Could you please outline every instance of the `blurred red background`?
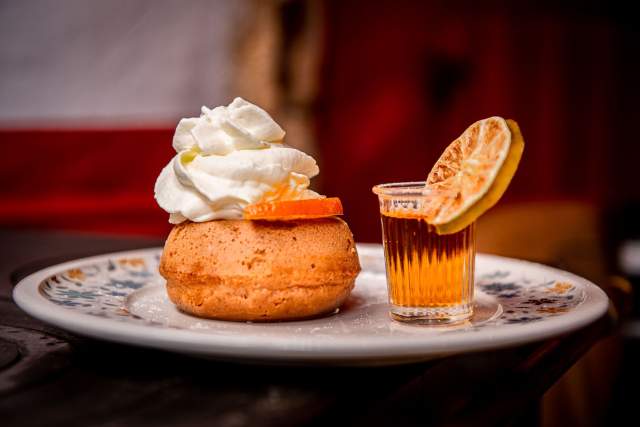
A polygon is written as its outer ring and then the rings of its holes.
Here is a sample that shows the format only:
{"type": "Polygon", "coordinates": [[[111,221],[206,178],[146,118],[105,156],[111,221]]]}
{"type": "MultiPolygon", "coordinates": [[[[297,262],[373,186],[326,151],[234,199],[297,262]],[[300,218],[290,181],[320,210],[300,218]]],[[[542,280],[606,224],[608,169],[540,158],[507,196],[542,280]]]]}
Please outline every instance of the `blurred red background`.
{"type": "MultiPolygon", "coordinates": [[[[634,168],[640,151],[635,141],[635,125],[640,122],[637,105],[639,68],[637,50],[637,34],[627,10],[596,3],[525,2],[514,5],[508,2],[447,2],[323,2],[323,39],[318,94],[311,107],[321,173],[315,187],[326,194],[340,196],[357,241],[379,240],[377,202],[369,188],[380,182],[424,179],[440,152],[472,122],[494,114],[518,120],[527,144],[521,166],[502,203],[547,200],[577,200],[600,206],[625,206],[640,199],[634,168]]],[[[0,223],[2,227],[47,228],[158,235],[168,232],[167,216],[153,201],[153,182],[172,155],[171,138],[176,121],[166,120],[151,127],[130,122],[125,126],[69,126],[48,122],[46,128],[6,122],[0,130],[2,153],[0,223]]],[[[199,105],[195,105],[181,116],[193,115],[199,105]]]]}
{"type": "Polygon", "coordinates": [[[427,2],[406,3],[382,0],[365,8],[358,2],[329,3],[326,59],[318,130],[325,166],[322,181],[327,192],[341,196],[353,221],[354,233],[363,240],[377,237],[376,200],[367,193],[372,185],[382,182],[424,179],[442,149],[472,122],[495,114],[515,119],[520,125],[527,144],[518,173],[501,203],[530,200],[580,200],[596,204],[616,204],[639,198],[634,169],[640,151],[633,137],[639,117],[635,101],[638,95],[638,64],[635,39],[616,11],[551,3],[502,3],[488,6],[486,2],[465,3],[427,2]]]}

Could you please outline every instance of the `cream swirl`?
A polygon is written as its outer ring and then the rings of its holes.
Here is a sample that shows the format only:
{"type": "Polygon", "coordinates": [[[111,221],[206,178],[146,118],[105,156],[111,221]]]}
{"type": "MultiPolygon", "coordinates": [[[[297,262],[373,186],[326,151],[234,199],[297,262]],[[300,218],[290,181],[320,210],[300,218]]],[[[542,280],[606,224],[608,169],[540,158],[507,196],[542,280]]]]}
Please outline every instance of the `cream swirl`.
{"type": "Polygon", "coordinates": [[[203,107],[200,117],[180,119],[173,138],[173,146],[177,153],[160,174],[155,185],[155,197],[159,205],[170,214],[169,222],[175,224],[188,220],[202,222],[217,219],[239,219],[247,205],[264,201],[305,199],[322,197],[308,189],[310,178],[318,174],[319,170],[315,160],[306,154],[282,143],[285,133],[279,125],[262,109],[240,98],[236,98],[229,106],[210,109],[203,107]]]}

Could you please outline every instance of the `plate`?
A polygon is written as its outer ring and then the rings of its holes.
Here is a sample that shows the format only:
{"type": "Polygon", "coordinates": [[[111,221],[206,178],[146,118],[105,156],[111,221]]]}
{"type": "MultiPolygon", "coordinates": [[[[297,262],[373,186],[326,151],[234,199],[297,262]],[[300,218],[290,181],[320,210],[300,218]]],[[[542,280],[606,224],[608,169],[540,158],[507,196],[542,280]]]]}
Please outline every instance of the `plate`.
{"type": "Polygon", "coordinates": [[[362,268],[352,295],[340,310],[329,316],[310,320],[275,323],[250,323],[217,321],[191,316],[179,311],[168,299],[158,268],[161,248],[121,252],[81,259],[50,267],[26,277],[14,289],[14,300],[24,311],[43,321],[77,334],[100,339],[207,357],[247,362],[297,364],[378,365],[407,363],[459,353],[493,349],[545,339],[575,330],[596,320],[606,312],[609,300],[600,288],[584,279],[566,272],[530,262],[482,254],[478,254],[476,262],[475,316],[462,325],[429,327],[403,324],[390,319],[388,313],[384,259],[381,245],[357,244],[362,268]]]}

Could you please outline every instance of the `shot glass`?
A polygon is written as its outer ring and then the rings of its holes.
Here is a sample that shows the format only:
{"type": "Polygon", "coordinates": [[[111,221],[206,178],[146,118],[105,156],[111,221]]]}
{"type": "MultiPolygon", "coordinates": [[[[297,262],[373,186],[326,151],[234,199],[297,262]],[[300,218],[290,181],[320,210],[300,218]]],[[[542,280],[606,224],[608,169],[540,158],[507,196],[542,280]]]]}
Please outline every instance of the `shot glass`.
{"type": "Polygon", "coordinates": [[[458,323],[469,319],[473,313],[474,276],[476,247],[475,242],[475,222],[457,233],[442,235],[437,234],[435,228],[425,220],[425,207],[435,195],[424,191],[424,182],[407,182],[383,184],[373,187],[373,192],[378,195],[379,200],[391,318],[399,321],[412,323],[432,325],[458,323]]]}

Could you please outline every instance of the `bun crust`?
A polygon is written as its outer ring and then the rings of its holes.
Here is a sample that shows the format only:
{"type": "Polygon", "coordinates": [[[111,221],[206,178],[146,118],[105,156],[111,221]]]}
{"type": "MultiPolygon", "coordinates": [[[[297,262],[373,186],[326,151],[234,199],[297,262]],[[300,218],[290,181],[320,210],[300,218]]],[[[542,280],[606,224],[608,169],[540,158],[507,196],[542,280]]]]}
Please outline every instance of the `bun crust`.
{"type": "Polygon", "coordinates": [[[166,279],[169,298],[182,310],[198,316],[237,321],[272,321],[305,318],[331,312],[340,306],[350,294],[360,267],[353,237],[346,223],[337,217],[316,219],[280,221],[217,220],[200,223],[187,222],[175,226],[167,239],[160,263],[160,273],[166,279]]]}

